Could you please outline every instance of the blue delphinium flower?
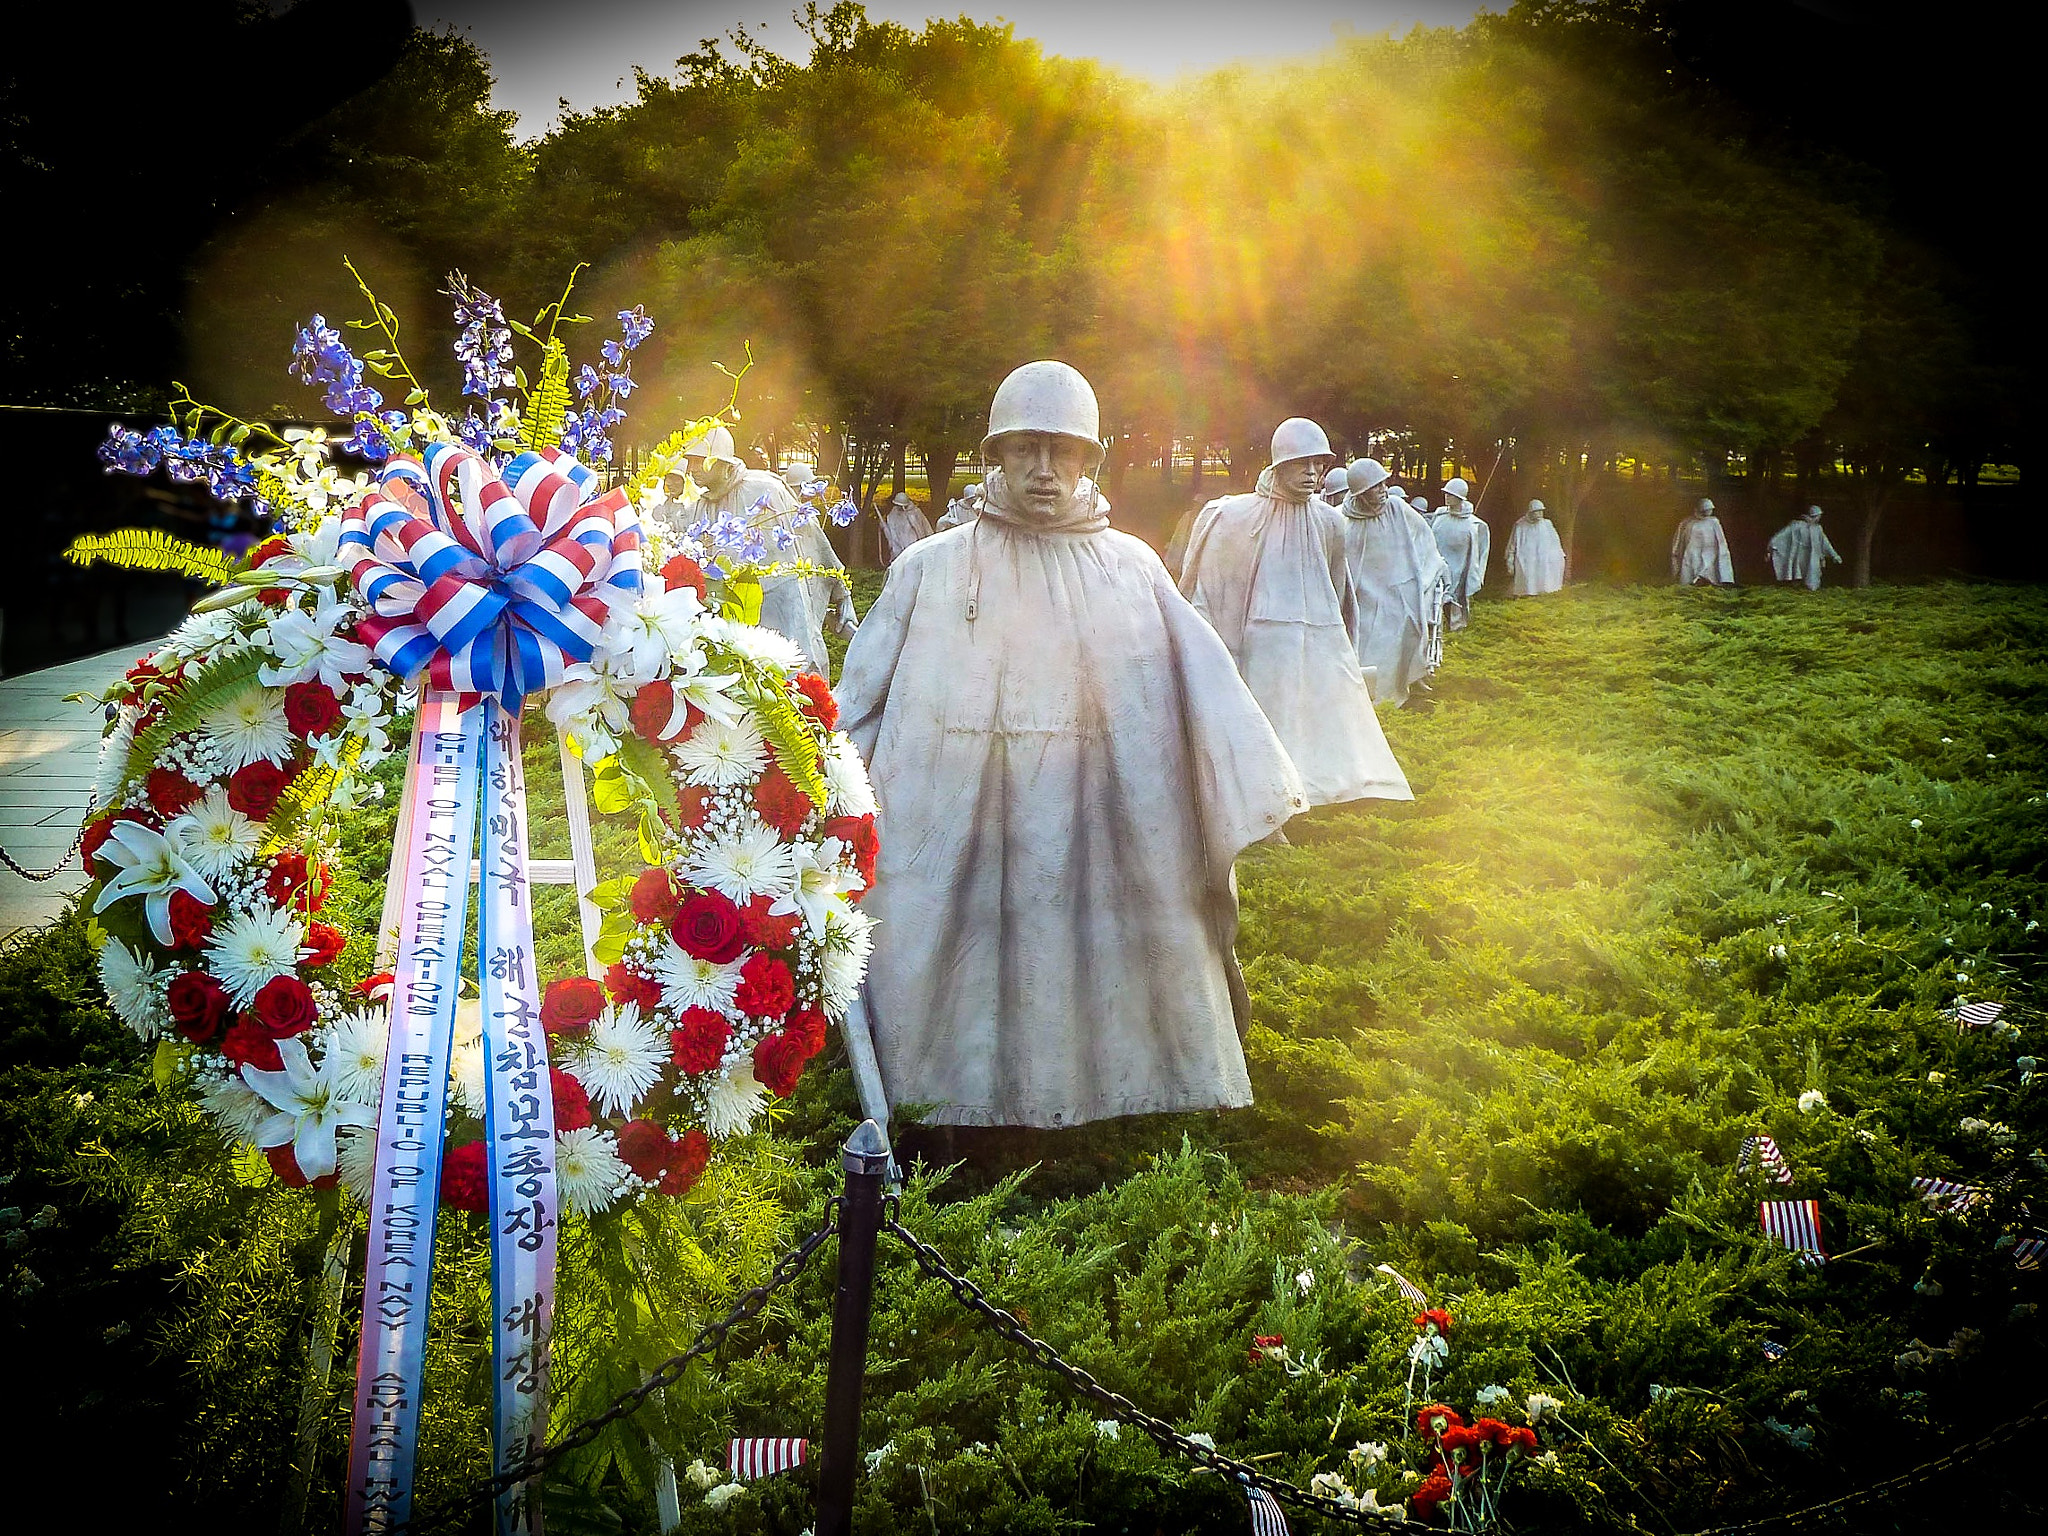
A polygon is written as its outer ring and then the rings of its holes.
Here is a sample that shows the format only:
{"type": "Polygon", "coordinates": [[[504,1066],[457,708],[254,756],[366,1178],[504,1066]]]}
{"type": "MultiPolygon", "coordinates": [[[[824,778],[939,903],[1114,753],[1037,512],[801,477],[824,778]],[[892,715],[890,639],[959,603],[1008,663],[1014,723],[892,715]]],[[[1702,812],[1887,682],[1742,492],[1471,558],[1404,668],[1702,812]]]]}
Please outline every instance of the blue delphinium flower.
{"type": "Polygon", "coordinates": [[[604,384],[605,379],[596,368],[589,364],[584,364],[578,371],[575,382],[578,397],[586,400],[595,395],[604,384]]]}
{"type": "Polygon", "coordinates": [[[843,497],[838,503],[828,510],[828,514],[835,526],[843,528],[853,522],[859,515],[859,507],[850,497],[843,497]]]}
{"type": "Polygon", "coordinates": [[[462,325],[454,343],[454,354],[464,367],[463,395],[489,399],[500,387],[510,387],[516,382],[512,369],[512,333],[505,320],[501,303],[458,272],[450,273],[449,295],[457,300],[453,317],[462,325]]]}
{"type": "Polygon", "coordinates": [[[635,349],[651,335],[655,323],[645,314],[644,306],[636,305],[633,309],[619,311],[617,317],[622,324],[624,348],[629,351],[635,349]]]}
{"type": "Polygon", "coordinates": [[[98,448],[98,456],[111,473],[147,475],[160,466],[175,483],[203,484],[216,499],[225,503],[248,501],[259,515],[268,511],[268,504],[258,497],[255,468],[235,447],[184,437],[173,426],[163,425],[142,433],[116,425],[110,427],[108,439],[98,448]]]}
{"type": "Polygon", "coordinates": [[[364,382],[364,367],[318,313],[299,330],[290,370],[306,385],[326,385],[323,403],[336,414],[352,417],[376,410],[382,403],[382,394],[364,382]]]}

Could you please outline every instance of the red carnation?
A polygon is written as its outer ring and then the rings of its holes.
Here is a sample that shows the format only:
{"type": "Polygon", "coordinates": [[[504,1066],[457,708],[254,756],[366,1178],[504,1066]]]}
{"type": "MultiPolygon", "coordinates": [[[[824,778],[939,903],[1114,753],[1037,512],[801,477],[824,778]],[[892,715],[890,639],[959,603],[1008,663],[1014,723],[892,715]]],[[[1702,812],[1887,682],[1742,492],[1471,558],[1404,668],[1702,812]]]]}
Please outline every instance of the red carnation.
{"type": "Polygon", "coordinates": [[[170,984],[167,1001],[171,1017],[180,1034],[192,1044],[203,1045],[210,1043],[219,1035],[231,1011],[227,992],[213,976],[199,971],[189,971],[180,975],[170,984]]]}
{"type": "Polygon", "coordinates": [[[1441,1403],[1427,1405],[1417,1413],[1416,1422],[1417,1432],[1426,1443],[1432,1442],[1446,1429],[1462,1426],[1464,1422],[1462,1416],[1455,1410],[1441,1403]]]}
{"type": "Polygon", "coordinates": [[[679,947],[694,958],[716,964],[728,963],[738,957],[744,947],[740,911],[724,893],[713,890],[696,890],[682,901],[669,926],[670,936],[679,947]]]}
{"type": "Polygon", "coordinates": [[[298,1164],[293,1146],[290,1142],[264,1149],[266,1158],[281,1181],[289,1188],[309,1187],[318,1190],[334,1188],[338,1182],[338,1173],[332,1171],[318,1179],[308,1181],[298,1164]]]}
{"type": "Polygon", "coordinates": [[[1284,1335],[1260,1336],[1254,1335],[1249,1353],[1248,1363],[1255,1365],[1262,1363],[1268,1358],[1268,1351],[1278,1348],[1284,1349],[1284,1335]]]}
{"type": "Polygon", "coordinates": [[[1434,1473],[1410,1495],[1411,1512],[1422,1521],[1431,1518],[1440,1504],[1450,1497],[1452,1488],[1449,1478],[1441,1472],[1434,1473]]]}
{"type": "Polygon", "coordinates": [[[486,1210],[488,1202],[488,1185],[485,1146],[480,1140],[446,1148],[443,1158],[440,1185],[440,1203],[454,1209],[481,1213],[486,1210]]]}
{"type": "Polygon", "coordinates": [[[763,821],[772,826],[786,839],[794,837],[814,810],[813,802],[789,777],[778,760],[772,760],[753,791],[754,804],[763,821]]]}
{"type": "Polygon", "coordinates": [[[701,602],[708,597],[708,582],[702,569],[694,561],[683,555],[675,555],[665,562],[660,572],[666,590],[673,590],[686,586],[695,590],[701,602]]]}
{"type": "Polygon", "coordinates": [[[800,913],[772,914],[770,909],[776,904],[775,898],[765,895],[756,895],[742,911],[742,931],[746,946],[756,949],[777,950],[789,948],[803,919],[800,913]]]}
{"type": "Polygon", "coordinates": [[[825,1047],[827,1036],[827,1017],[821,1009],[808,1005],[795,1010],[789,1015],[785,1028],[786,1032],[803,1042],[808,1057],[816,1056],[825,1047]]]}
{"type": "Polygon", "coordinates": [[[686,737],[704,717],[702,710],[685,701],[681,715],[677,716],[674,689],[668,681],[658,680],[638,688],[628,714],[634,731],[647,740],[659,743],[673,743],[686,737]]]}
{"type": "Polygon", "coordinates": [[[1538,1437],[1536,1431],[1529,1427],[1517,1427],[1509,1430],[1507,1439],[1501,1442],[1511,1449],[1532,1457],[1537,1453],[1538,1437]]]}
{"type": "Polygon", "coordinates": [[[791,683],[804,697],[808,705],[808,711],[826,731],[835,729],[839,716],[838,707],[825,678],[817,673],[806,672],[793,675],[791,683]]]}
{"type": "Polygon", "coordinates": [[[167,818],[175,816],[203,797],[203,791],[182,773],[175,769],[159,767],[151,770],[145,780],[145,790],[152,807],[162,816],[167,818]]]}
{"type": "Polygon", "coordinates": [[[632,912],[637,920],[643,923],[667,923],[676,913],[679,903],[666,869],[649,868],[640,875],[633,886],[630,899],[632,912]]]}
{"type": "Polygon", "coordinates": [[[672,1196],[683,1196],[698,1182],[708,1164],[711,1148],[708,1136],[701,1129],[691,1128],[675,1143],[670,1163],[657,1185],[661,1194],[672,1196]]]}
{"type": "Polygon", "coordinates": [[[755,1045],[753,1051],[754,1076],[778,1098],[787,1098],[792,1094],[807,1058],[801,1041],[785,1033],[779,1032],[763,1036],[755,1045]]]}
{"type": "Polygon", "coordinates": [[[281,556],[291,554],[291,548],[287,540],[281,536],[274,536],[253,547],[249,554],[248,562],[251,569],[260,567],[281,556]]]}
{"type": "Polygon", "coordinates": [[[172,933],[172,949],[197,949],[211,933],[214,921],[211,907],[181,888],[172,891],[168,905],[168,918],[172,933]]]}
{"type": "Polygon", "coordinates": [[[543,1027],[549,1033],[574,1033],[584,1030],[599,1016],[605,1005],[604,990],[599,983],[587,977],[571,976],[550,983],[541,1008],[543,1027]]]}
{"type": "Polygon", "coordinates": [[[294,976],[278,976],[267,982],[256,993],[251,1006],[255,1016],[275,1039],[280,1039],[300,1034],[317,1020],[317,1009],[312,993],[305,983],[294,976]]]}
{"type": "Polygon", "coordinates": [[[220,1046],[221,1054],[232,1064],[253,1066],[263,1070],[282,1070],[282,1060],[276,1040],[254,1016],[245,1014],[228,1028],[220,1046]]]}
{"type": "Polygon", "coordinates": [[[332,963],[341,955],[346,943],[345,935],[333,925],[316,920],[309,923],[306,945],[312,952],[301,962],[308,966],[324,966],[332,963]]]}
{"type": "Polygon", "coordinates": [[[271,856],[271,870],[265,881],[266,894],[274,905],[308,913],[321,910],[331,881],[329,872],[323,864],[309,870],[305,855],[288,849],[271,856]]]}
{"type": "Polygon", "coordinates": [[[80,852],[82,865],[88,877],[93,874],[93,863],[100,850],[111,837],[115,820],[120,819],[112,816],[88,823],[80,840],[80,852]]]}
{"type": "Polygon", "coordinates": [[[586,1128],[592,1124],[592,1114],[586,1089],[576,1077],[558,1067],[551,1067],[551,1086],[555,1129],[558,1133],[586,1128]]]}
{"type": "Polygon", "coordinates": [[[125,680],[135,686],[137,691],[145,684],[164,675],[150,656],[140,659],[133,664],[125,675],[125,680]]]}
{"type": "Polygon", "coordinates": [[[731,1033],[730,1024],[720,1012],[700,1007],[693,1007],[682,1011],[678,1028],[671,1031],[672,1059],[677,1068],[694,1075],[708,1072],[720,1066],[731,1033]]]}
{"type": "Polygon", "coordinates": [[[794,980],[789,968],[783,961],[766,954],[755,954],[743,966],[734,1001],[741,1011],[754,1017],[779,1019],[788,1013],[795,1000],[794,980]]]}
{"type": "Polygon", "coordinates": [[[1472,1431],[1479,1439],[1490,1443],[1506,1446],[1512,1443],[1514,1431],[1512,1426],[1497,1418],[1482,1416],[1474,1420],[1472,1431]]]}
{"type": "Polygon", "coordinates": [[[616,1135],[618,1155],[638,1177],[650,1183],[657,1182],[672,1160],[675,1148],[667,1133],[652,1122],[644,1119],[635,1119],[620,1127],[616,1135]]]}
{"type": "Polygon", "coordinates": [[[858,817],[839,816],[828,819],[824,827],[825,837],[839,840],[852,854],[854,867],[866,886],[873,886],[879,846],[874,817],[872,813],[858,817]]]}
{"type": "Polygon", "coordinates": [[[288,726],[298,737],[307,738],[327,735],[341,718],[341,700],[328,686],[317,680],[308,680],[286,686],[283,708],[288,726]]]}
{"type": "Polygon", "coordinates": [[[605,979],[605,985],[614,1001],[621,1004],[636,1003],[644,1010],[653,1007],[661,1002],[662,990],[658,983],[631,970],[622,963],[614,963],[608,969],[605,979]]]}
{"type": "Polygon", "coordinates": [[[269,818],[289,780],[282,768],[266,760],[258,760],[235,771],[228,780],[228,802],[232,808],[255,821],[264,821],[269,818]]]}
{"type": "Polygon", "coordinates": [[[1454,1324],[1452,1316],[1444,1308],[1426,1310],[1414,1318],[1414,1325],[1427,1334],[1431,1329],[1447,1339],[1453,1329],[1454,1324]]]}
{"type": "Polygon", "coordinates": [[[388,999],[391,989],[395,984],[395,973],[388,971],[383,971],[366,976],[354,986],[353,990],[356,995],[380,1001],[379,994],[388,999]]]}
{"type": "Polygon", "coordinates": [[[678,825],[686,829],[695,829],[702,826],[708,815],[711,806],[712,792],[706,787],[691,785],[682,787],[678,792],[678,825]]]}

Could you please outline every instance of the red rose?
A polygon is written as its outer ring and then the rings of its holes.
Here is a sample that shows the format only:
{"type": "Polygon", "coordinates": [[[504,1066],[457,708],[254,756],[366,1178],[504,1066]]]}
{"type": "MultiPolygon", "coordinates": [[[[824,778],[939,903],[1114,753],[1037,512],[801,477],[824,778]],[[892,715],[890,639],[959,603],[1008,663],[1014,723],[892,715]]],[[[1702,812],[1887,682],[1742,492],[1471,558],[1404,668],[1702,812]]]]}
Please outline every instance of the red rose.
{"type": "Polygon", "coordinates": [[[669,926],[670,935],[679,948],[694,958],[717,964],[728,963],[738,957],[744,947],[740,911],[729,898],[716,890],[696,890],[682,901],[669,926]]]}
{"type": "Polygon", "coordinates": [[[668,874],[666,870],[650,868],[644,871],[635,882],[630,899],[631,909],[636,919],[643,923],[667,923],[676,913],[679,903],[668,874]]]}
{"type": "Polygon", "coordinates": [[[266,982],[252,1000],[252,1012],[275,1039],[298,1035],[317,1021],[317,1008],[311,992],[305,983],[294,976],[280,976],[266,982]]]}
{"type": "Polygon", "coordinates": [[[772,826],[786,839],[794,837],[815,809],[812,801],[788,776],[778,760],[773,759],[755,787],[753,795],[755,806],[763,821],[772,826]]]}
{"type": "Polygon", "coordinates": [[[821,1009],[809,1005],[795,1009],[789,1016],[784,1031],[804,1043],[807,1059],[815,1056],[824,1049],[827,1038],[827,1017],[821,1009]]]}
{"type": "Polygon", "coordinates": [[[318,680],[308,680],[286,686],[284,708],[288,726],[298,737],[307,738],[328,734],[341,717],[341,701],[331,689],[318,680]]]}
{"type": "Polygon", "coordinates": [[[265,892],[274,905],[309,913],[321,909],[331,878],[324,864],[310,871],[305,856],[298,851],[286,849],[271,856],[271,869],[265,883],[265,892]]]}
{"type": "Polygon", "coordinates": [[[604,990],[599,983],[587,977],[571,976],[550,983],[540,1010],[544,1029],[549,1033],[574,1033],[585,1029],[599,1016],[605,1005],[604,990]]]}
{"type": "Polygon", "coordinates": [[[559,1133],[586,1128],[592,1124],[592,1115],[586,1089],[576,1077],[558,1067],[551,1067],[551,1084],[555,1130],[559,1133]]]}
{"type": "Polygon", "coordinates": [[[636,1003],[645,1011],[661,1002],[662,990],[658,983],[629,969],[622,963],[614,963],[608,969],[605,979],[605,985],[614,1001],[621,1004],[636,1003]]]}
{"type": "Polygon", "coordinates": [[[717,1011],[693,1006],[683,1011],[677,1028],[671,1031],[672,1059],[675,1065],[685,1072],[695,1075],[712,1071],[720,1065],[731,1034],[729,1022],[717,1011]]]}
{"type": "Polygon", "coordinates": [[[245,1014],[228,1028],[220,1047],[222,1055],[233,1064],[253,1066],[261,1070],[282,1070],[282,1059],[275,1039],[253,1015],[245,1014]]]}
{"type": "Polygon", "coordinates": [[[789,948],[803,919],[800,913],[773,915],[770,910],[775,904],[775,897],[760,895],[751,899],[742,913],[742,928],[745,945],[754,949],[777,950],[789,948]]]}
{"type": "Polygon", "coordinates": [[[196,1046],[211,1043],[220,1033],[231,1011],[227,992],[215,978],[203,972],[189,971],[177,976],[168,989],[168,1006],[173,1021],[182,1036],[196,1046]]]}
{"type": "Polygon", "coordinates": [[[175,816],[200,799],[203,791],[178,770],[159,767],[151,770],[145,780],[146,793],[153,808],[162,816],[167,818],[175,816]]]}
{"type": "Polygon", "coordinates": [[[806,1060],[803,1043],[787,1034],[779,1032],[764,1036],[755,1045],[753,1051],[754,1076],[778,1098],[787,1098],[793,1092],[806,1060]]]}
{"type": "Polygon", "coordinates": [[[838,707],[825,678],[817,673],[804,672],[794,675],[791,680],[794,687],[805,697],[809,712],[827,732],[834,729],[839,717],[838,707]]]}
{"type": "Polygon", "coordinates": [[[788,966],[783,961],[766,954],[755,954],[743,966],[735,998],[736,1005],[743,1012],[754,1017],[779,1019],[788,1013],[795,1000],[794,981],[788,966]]]}
{"type": "Polygon", "coordinates": [[[228,801],[231,807],[254,821],[267,821],[288,782],[288,777],[280,767],[266,760],[259,760],[236,770],[228,780],[228,801]]]}
{"type": "Polygon", "coordinates": [[[829,818],[824,825],[824,834],[829,839],[837,839],[851,852],[855,869],[866,886],[873,886],[879,846],[874,817],[871,813],[860,817],[840,816],[829,818]]]}
{"type": "Polygon", "coordinates": [[[482,1213],[488,1206],[488,1183],[485,1146],[480,1140],[446,1148],[443,1156],[440,1185],[441,1204],[454,1209],[482,1213]]]}
{"type": "Polygon", "coordinates": [[[668,1135],[660,1127],[645,1119],[635,1119],[620,1127],[616,1135],[618,1155],[638,1177],[651,1183],[658,1181],[672,1159],[675,1148],[668,1135]]]}
{"type": "Polygon", "coordinates": [[[708,1136],[700,1129],[692,1128],[676,1143],[668,1168],[659,1181],[658,1188],[660,1193],[671,1196],[683,1196],[698,1182],[708,1164],[711,1149],[708,1136]]]}
{"type": "Polygon", "coordinates": [[[665,562],[660,572],[666,590],[673,590],[686,586],[695,590],[701,602],[708,597],[708,582],[702,569],[694,561],[683,555],[675,555],[665,562]]]}
{"type": "Polygon", "coordinates": [[[197,949],[211,933],[213,925],[212,908],[181,888],[171,893],[168,905],[168,918],[172,933],[172,949],[197,949]]]}
{"type": "Polygon", "coordinates": [[[332,1171],[316,1180],[307,1180],[299,1165],[291,1142],[264,1149],[266,1158],[282,1182],[289,1188],[309,1187],[318,1190],[334,1188],[338,1182],[338,1174],[332,1171]]]}
{"type": "Polygon", "coordinates": [[[262,566],[277,558],[291,553],[291,548],[287,540],[281,536],[274,536],[253,547],[248,556],[249,568],[254,569],[262,566]]]}
{"type": "Polygon", "coordinates": [[[313,952],[301,962],[308,966],[324,966],[330,964],[340,956],[346,944],[345,935],[336,927],[321,921],[309,922],[306,946],[313,952]]]}
{"type": "Polygon", "coordinates": [[[694,829],[701,827],[708,816],[712,799],[712,791],[704,786],[683,786],[678,792],[679,824],[683,829],[694,829]]]}

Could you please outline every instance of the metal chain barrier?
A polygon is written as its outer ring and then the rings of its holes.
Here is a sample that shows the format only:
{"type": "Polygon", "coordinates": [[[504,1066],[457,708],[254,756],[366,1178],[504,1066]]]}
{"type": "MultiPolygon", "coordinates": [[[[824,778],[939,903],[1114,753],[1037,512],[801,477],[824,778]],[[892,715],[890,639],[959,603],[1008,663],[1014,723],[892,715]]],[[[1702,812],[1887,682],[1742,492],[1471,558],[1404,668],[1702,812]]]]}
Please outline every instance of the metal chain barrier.
{"type": "Polygon", "coordinates": [[[742,1293],[731,1310],[702,1329],[689,1346],[649,1373],[639,1385],[620,1394],[602,1411],[582,1421],[527,1460],[408,1522],[401,1530],[418,1533],[454,1526],[514,1487],[541,1476],[564,1456],[590,1443],[607,1425],[633,1415],[658,1392],[679,1382],[692,1361],[718,1349],[732,1329],[758,1315],[775,1293],[792,1283],[827,1240],[838,1232],[836,1216],[841,1201],[836,1197],[827,1204],[822,1224],[779,1261],[762,1283],[742,1293]]]}
{"type": "Polygon", "coordinates": [[[4,848],[0,846],[0,862],[20,877],[32,882],[40,882],[52,879],[66,871],[82,845],[85,830],[83,825],[66,854],[51,868],[40,871],[30,870],[15,860],[4,848]]]}

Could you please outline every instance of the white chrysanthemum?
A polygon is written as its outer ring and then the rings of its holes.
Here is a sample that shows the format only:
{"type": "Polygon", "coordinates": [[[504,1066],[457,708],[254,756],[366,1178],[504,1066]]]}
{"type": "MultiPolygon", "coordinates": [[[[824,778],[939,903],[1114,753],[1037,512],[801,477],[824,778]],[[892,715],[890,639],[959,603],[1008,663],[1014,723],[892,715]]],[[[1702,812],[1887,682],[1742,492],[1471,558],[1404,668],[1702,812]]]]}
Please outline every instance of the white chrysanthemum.
{"type": "Polygon", "coordinates": [[[866,769],[854,745],[842,733],[833,737],[825,756],[825,775],[829,791],[831,807],[833,814],[859,816],[875,813],[877,805],[866,769]]]}
{"type": "Polygon", "coordinates": [[[767,763],[767,748],[762,732],[749,715],[742,714],[728,721],[707,717],[673,750],[677,764],[686,772],[692,784],[709,787],[727,787],[753,783],[763,772],[767,763]]]}
{"type": "Polygon", "coordinates": [[[173,822],[179,847],[187,862],[210,880],[223,880],[258,852],[263,840],[264,828],[229,805],[225,787],[217,785],[173,822]]]}
{"type": "Polygon", "coordinates": [[[374,1127],[346,1127],[337,1132],[336,1147],[336,1171],[342,1184],[361,1202],[367,1205],[373,1194],[376,1135],[374,1127]]]}
{"type": "Polygon", "coordinates": [[[456,1101],[463,1109],[481,1119],[486,1114],[487,1096],[485,1064],[486,1060],[482,1027],[482,1003],[480,998],[465,998],[458,1001],[451,1042],[450,1063],[450,1089],[456,1101]]]}
{"type": "Polygon", "coordinates": [[[822,981],[828,1008],[835,1013],[842,1012],[854,997],[865,975],[873,945],[872,934],[873,920],[857,909],[851,907],[830,914],[822,963],[822,981]]]}
{"type": "Polygon", "coordinates": [[[254,1141],[257,1130],[272,1114],[272,1106],[237,1076],[208,1080],[200,1090],[201,1105],[217,1122],[223,1140],[230,1144],[254,1141]]]}
{"type": "Polygon", "coordinates": [[[113,805],[123,786],[128,756],[133,743],[136,712],[123,708],[113,728],[101,741],[93,791],[93,804],[98,807],[113,805]]]}
{"type": "Polygon", "coordinates": [[[325,1036],[325,1059],[333,1064],[338,1088],[348,1098],[371,1104],[380,1102],[389,1025],[383,1010],[363,1008],[342,1015],[332,1023],[325,1036]]]}
{"type": "Polygon", "coordinates": [[[282,690],[267,688],[252,683],[204,715],[200,729],[216,749],[229,773],[261,760],[282,764],[290,755],[294,739],[286,720],[282,690]]]}
{"type": "Polygon", "coordinates": [[[608,1209],[629,1186],[630,1168],[618,1157],[614,1135],[592,1126],[557,1134],[555,1151],[557,1196],[566,1210],[585,1216],[608,1209]]]}
{"type": "Polygon", "coordinates": [[[744,1060],[708,1078],[704,1128],[711,1138],[722,1139],[747,1132],[759,1118],[769,1100],[768,1090],[755,1079],[750,1061],[744,1060]]]}
{"type": "Polygon", "coordinates": [[[678,1011],[697,1006],[723,1012],[733,1007],[741,969],[740,961],[718,964],[690,956],[670,939],[664,939],[662,948],[653,961],[653,975],[663,988],[663,1006],[678,1011]]]}
{"type": "Polygon", "coordinates": [[[721,619],[708,619],[702,624],[706,635],[749,661],[790,673],[810,670],[810,665],[802,649],[794,642],[772,629],[721,619]]]}
{"type": "Polygon", "coordinates": [[[735,1482],[721,1484],[711,1489],[706,1493],[704,1503],[707,1508],[716,1509],[745,1495],[749,1491],[746,1484],[735,1482]]]}
{"type": "Polygon", "coordinates": [[[300,958],[310,952],[304,948],[304,930],[296,915],[259,901],[250,909],[217,924],[206,944],[212,973],[229,994],[235,1007],[246,1007],[261,987],[273,978],[293,973],[300,958]]]}
{"type": "Polygon", "coordinates": [[[636,1101],[654,1085],[670,1055],[664,1035],[652,1022],[643,1019],[635,1002],[606,1007],[594,1022],[576,1055],[564,1065],[584,1086],[599,1113],[622,1117],[628,1115],[636,1101]]]}
{"type": "Polygon", "coordinates": [[[165,1029],[167,1014],[160,970],[150,958],[134,953],[118,940],[108,939],[99,955],[99,976],[114,1011],[137,1036],[146,1041],[155,1039],[165,1029]]]}
{"type": "Polygon", "coordinates": [[[742,906],[756,895],[785,896],[795,889],[797,871],[794,852],[773,828],[757,822],[748,830],[699,843],[683,872],[694,885],[711,887],[742,906]]]}

